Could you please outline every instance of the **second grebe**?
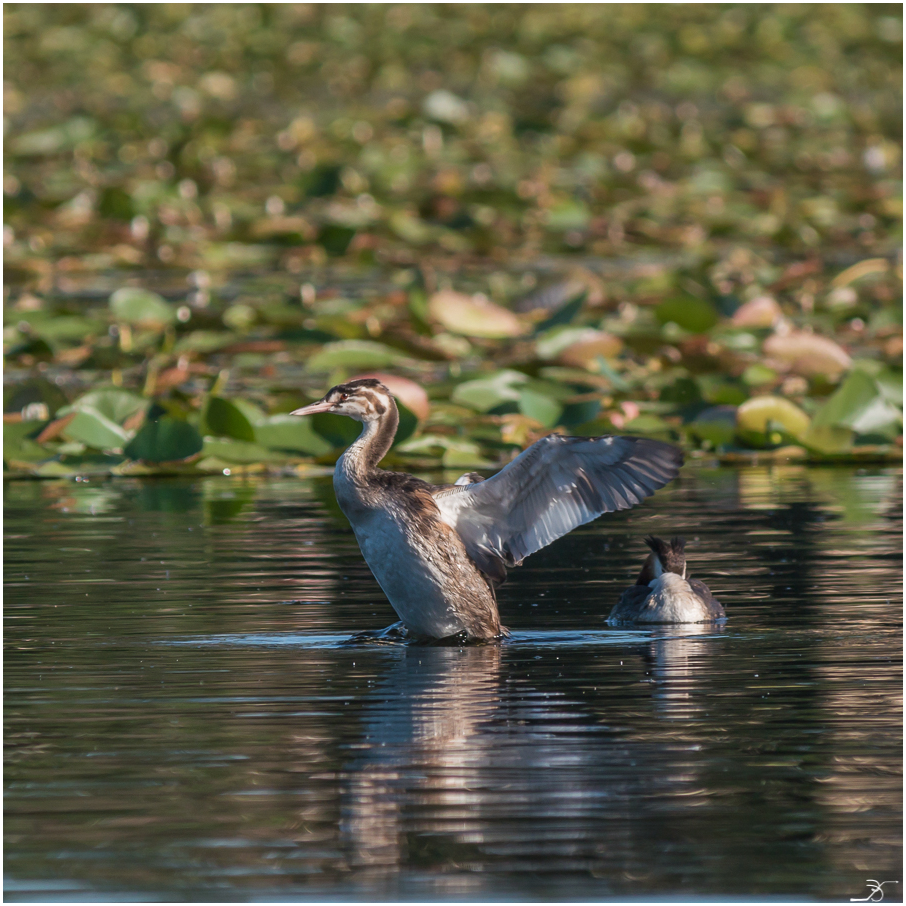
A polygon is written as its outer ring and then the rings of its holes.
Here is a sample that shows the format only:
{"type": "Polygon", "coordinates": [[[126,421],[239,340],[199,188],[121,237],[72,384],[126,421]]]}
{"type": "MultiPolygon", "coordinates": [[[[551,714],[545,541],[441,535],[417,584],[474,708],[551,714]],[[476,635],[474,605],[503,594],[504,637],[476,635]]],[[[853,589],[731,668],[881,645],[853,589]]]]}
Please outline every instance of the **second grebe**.
{"type": "Polygon", "coordinates": [[[390,391],[376,379],[362,379],[334,386],[321,400],[291,413],[299,416],[328,412],[345,415],[364,423],[361,434],[339,459],[333,477],[338,503],[349,520],[368,565],[410,634],[421,639],[440,639],[463,633],[473,640],[492,639],[506,633],[499,620],[495,590],[506,578],[506,567],[522,564],[523,559],[575,528],[603,514],[632,507],[676,477],[683,458],[680,450],[669,444],[643,438],[610,436],[587,438],[550,435],[535,443],[487,481],[471,472],[450,486],[434,486],[409,474],[380,470],[378,464],[391,447],[398,425],[398,410],[390,391]]]}
{"type": "Polygon", "coordinates": [[[642,567],[635,585],[624,591],[608,618],[608,623],[694,623],[718,621],[726,618],[725,610],[702,581],[686,577],[685,542],[683,538],[675,537],[669,542],[649,535],[644,539],[651,551],[642,567]]]}

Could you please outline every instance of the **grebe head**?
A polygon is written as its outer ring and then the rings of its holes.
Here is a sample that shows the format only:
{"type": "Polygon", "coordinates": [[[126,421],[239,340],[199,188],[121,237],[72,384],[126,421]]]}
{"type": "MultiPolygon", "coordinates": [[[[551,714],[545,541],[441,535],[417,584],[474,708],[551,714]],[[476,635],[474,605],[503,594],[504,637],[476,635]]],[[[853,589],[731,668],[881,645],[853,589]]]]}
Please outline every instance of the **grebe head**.
{"type": "Polygon", "coordinates": [[[651,552],[646,559],[637,579],[636,585],[648,585],[665,573],[673,573],[686,579],[685,546],[685,539],[678,537],[672,538],[669,542],[653,536],[647,536],[644,540],[651,552]]]}
{"type": "Polygon", "coordinates": [[[675,535],[669,542],[653,536],[648,536],[643,539],[652,552],[650,556],[651,565],[656,578],[665,573],[674,573],[685,579],[686,575],[685,546],[686,540],[675,535]]]}
{"type": "Polygon", "coordinates": [[[380,381],[370,378],[352,381],[334,386],[321,400],[293,411],[289,414],[302,416],[328,412],[348,416],[360,422],[366,423],[380,419],[390,411],[397,408],[390,392],[380,381]]]}

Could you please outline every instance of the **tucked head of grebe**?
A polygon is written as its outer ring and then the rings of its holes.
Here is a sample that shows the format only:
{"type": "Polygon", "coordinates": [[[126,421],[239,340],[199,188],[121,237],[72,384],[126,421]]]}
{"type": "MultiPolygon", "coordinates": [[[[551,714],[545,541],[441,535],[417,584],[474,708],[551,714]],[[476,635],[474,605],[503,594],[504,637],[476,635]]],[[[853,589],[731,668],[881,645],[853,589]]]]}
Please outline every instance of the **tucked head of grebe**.
{"type": "Polygon", "coordinates": [[[725,610],[702,581],[687,577],[685,553],[685,538],[673,537],[669,542],[649,535],[644,539],[651,551],[644,563],[635,585],[624,591],[608,618],[608,623],[694,623],[718,621],[726,618],[725,610]]]}
{"type": "Polygon", "coordinates": [[[411,636],[424,639],[439,639],[458,635],[477,640],[493,639],[506,633],[499,620],[495,590],[506,578],[506,568],[521,564],[526,557],[575,528],[603,514],[635,506],[675,477],[683,460],[681,451],[669,444],[637,437],[569,437],[553,434],[538,441],[486,481],[474,472],[463,476],[453,485],[435,486],[407,474],[380,470],[377,465],[391,447],[398,424],[398,411],[391,393],[377,380],[364,378],[335,386],[320,400],[291,413],[302,416],[331,411],[363,422],[363,432],[338,461],[333,478],[339,506],[348,517],[366,561],[411,636]]]}

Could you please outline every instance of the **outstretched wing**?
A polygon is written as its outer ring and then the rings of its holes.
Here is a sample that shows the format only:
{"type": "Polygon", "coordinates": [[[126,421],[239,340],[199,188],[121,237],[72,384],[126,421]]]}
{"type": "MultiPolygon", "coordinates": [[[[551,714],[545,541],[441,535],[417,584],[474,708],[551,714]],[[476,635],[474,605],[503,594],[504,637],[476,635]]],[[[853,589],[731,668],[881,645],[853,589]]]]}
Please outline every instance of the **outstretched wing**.
{"type": "Polygon", "coordinates": [[[676,477],[683,460],[682,452],[672,445],[643,438],[611,436],[587,438],[550,435],[532,445],[497,474],[482,482],[444,489],[434,496],[444,521],[458,532],[474,562],[485,571],[502,559],[508,566],[517,565],[525,558],[578,526],[607,513],[632,507],[676,477]]]}

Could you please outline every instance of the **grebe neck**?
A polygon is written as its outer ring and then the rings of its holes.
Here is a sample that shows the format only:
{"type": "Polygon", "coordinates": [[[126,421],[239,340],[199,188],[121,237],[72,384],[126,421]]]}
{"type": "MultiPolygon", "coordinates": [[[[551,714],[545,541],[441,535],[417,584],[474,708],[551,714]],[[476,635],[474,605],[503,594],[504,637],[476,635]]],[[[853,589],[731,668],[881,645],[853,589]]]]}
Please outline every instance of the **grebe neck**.
{"type": "Polygon", "coordinates": [[[346,451],[341,458],[340,466],[349,477],[358,482],[366,481],[369,473],[373,472],[389,450],[395,437],[399,422],[398,410],[394,400],[388,396],[380,401],[385,406],[379,406],[363,420],[363,428],[358,438],[346,451]]]}

